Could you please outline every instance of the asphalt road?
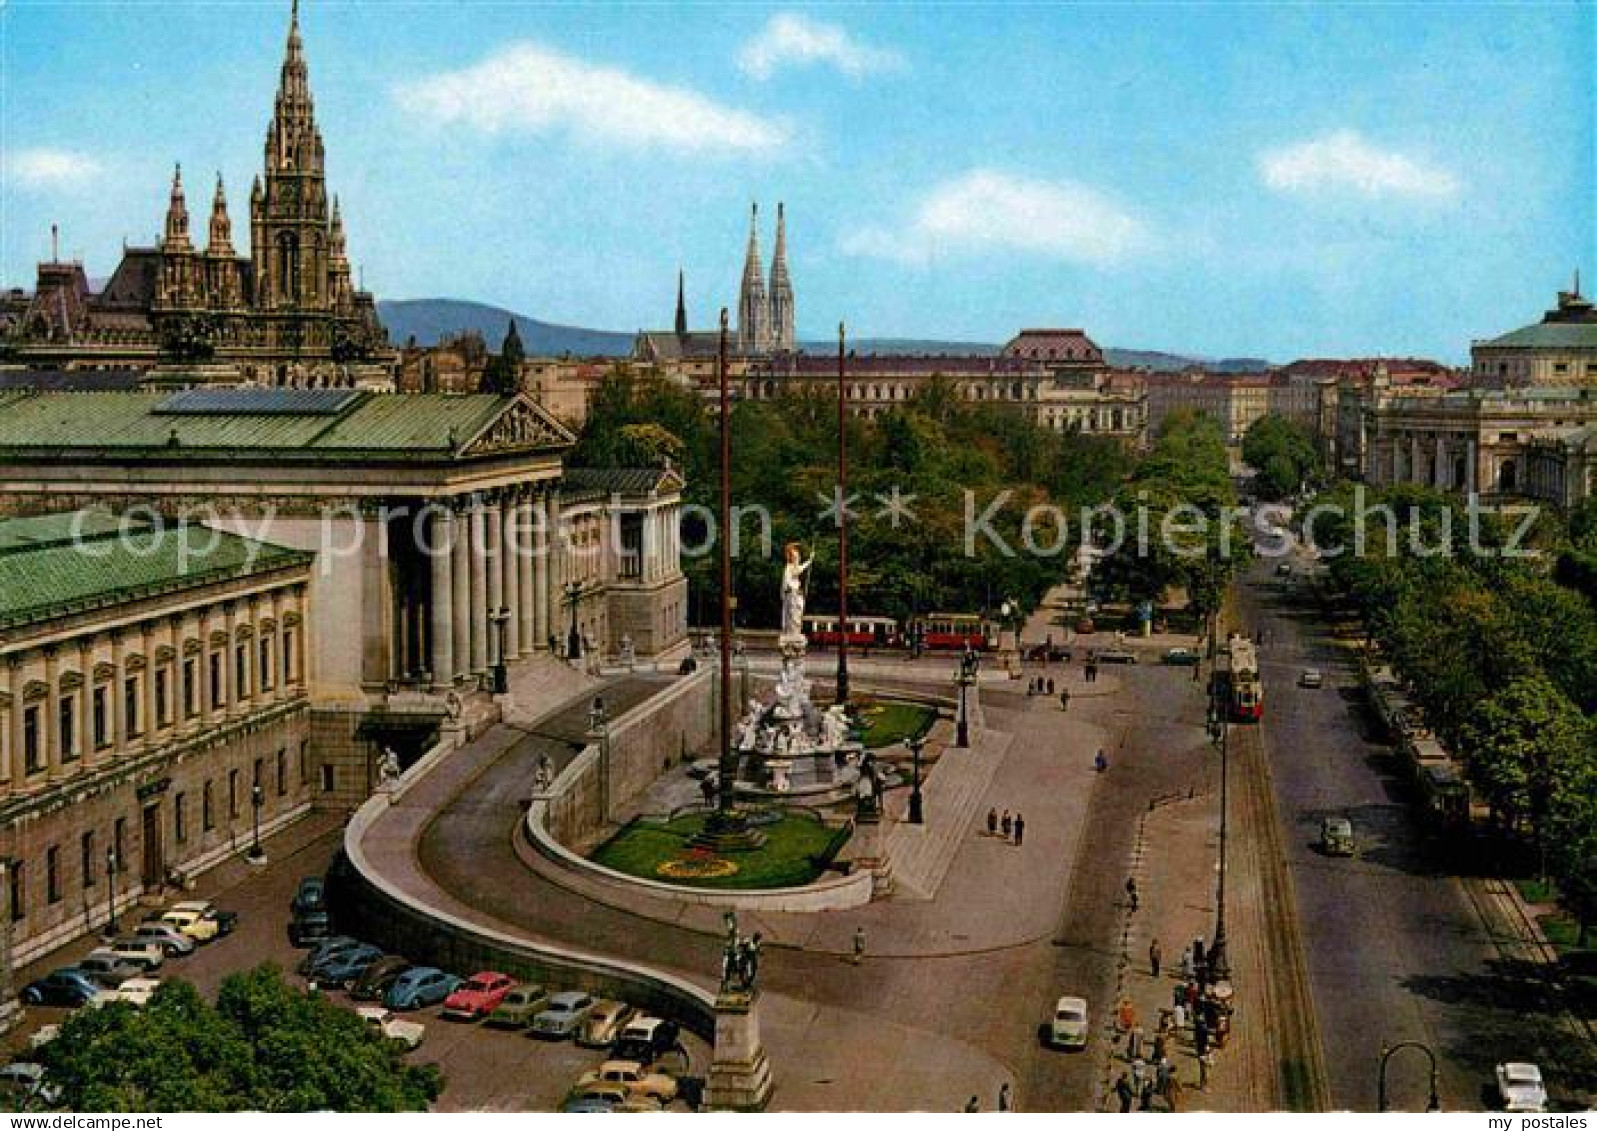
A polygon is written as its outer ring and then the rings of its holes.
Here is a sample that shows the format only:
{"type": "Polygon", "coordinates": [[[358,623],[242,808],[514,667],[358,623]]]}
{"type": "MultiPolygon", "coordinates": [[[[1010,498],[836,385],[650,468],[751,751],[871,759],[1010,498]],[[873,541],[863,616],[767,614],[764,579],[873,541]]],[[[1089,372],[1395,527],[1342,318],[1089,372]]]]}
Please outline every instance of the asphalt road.
{"type": "MultiPolygon", "coordinates": [[[[1273,562],[1259,562],[1237,589],[1242,626],[1267,632],[1260,659],[1268,697],[1262,733],[1272,770],[1278,812],[1293,880],[1334,1108],[1376,1110],[1380,1047],[1406,1040],[1424,1041],[1439,1057],[1439,1094],[1444,1110],[1480,1110],[1488,1104],[1493,1066],[1503,1059],[1530,1059],[1548,1066],[1563,1054],[1543,984],[1529,972],[1500,954],[1464,883],[1441,869],[1445,849],[1427,842],[1392,749],[1372,740],[1350,659],[1330,645],[1305,582],[1275,577],[1273,562]],[[1359,848],[1353,859],[1326,858],[1315,847],[1320,820],[1331,813],[1351,818],[1359,848]],[[1325,672],[1325,686],[1318,690],[1299,688],[1296,679],[1305,665],[1325,672]]],[[[1389,1069],[1391,1105],[1395,1110],[1424,1110],[1428,1068],[1423,1053],[1409,1052],[1392,1059],[1389,1069]]]]}

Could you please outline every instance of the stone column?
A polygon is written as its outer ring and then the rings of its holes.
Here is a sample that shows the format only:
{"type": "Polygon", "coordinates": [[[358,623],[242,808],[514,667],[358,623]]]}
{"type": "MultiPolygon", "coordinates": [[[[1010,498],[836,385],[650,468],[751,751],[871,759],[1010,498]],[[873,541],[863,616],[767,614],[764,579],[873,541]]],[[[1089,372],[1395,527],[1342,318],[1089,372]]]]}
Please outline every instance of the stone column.
{"type": "Polygon", "coordinates": [[[435,688],[446,688],[452,685],[454,676],[453,550],[456,534],[453,510],[435,505],[431,510],[429,537],[427,541],[430,566],[430,634],[431,651],[430,664],[435,688]]]}
{"type": "Polygon", "coordinates": [[[1420,437],[1416,434],[1411,434],[1409,440],[1408,473],[1405,481],[1416,483],[1420,482],[1419,470],[1421,465],[1420,458],[1420,437]]]}
{"type": "Polygon", "coordinates": [[[1452,485],[1450,481],[1450,472],[1447,466],[1445,439],[1439,434],[1435,440],[1434,464],[1433,469],[1433,485],[1440,490],[1452,485]]]}
{"type": "Polygon", "coordinates": [[[533,601],[535,646],[546,649],[550,631],[550,566],[548,530],[548,500],[541,494],[534,505],[535,526],[533,543],[535,572],[533,601]]]}
{"type": "Polygon", "coordinates": [[[236,670],[236,639],[237,619],[236,606],[230,600],[224,606],[225,641],[223,645],[222,680],[222,689],[224,706],[224,716],[230,718],[238,714],[240,706],[237,683],[238,676],[236,670]]]}
{"type": "Polygon", "coordinates": [[[273,625],[274,643],[271,649],[271,697],[274,704],[283,702],[287,695],[286,659],[284,645],[284,611],[282,589],[272,591],[270,598],[270,609],[273,625]]]}
{"type": "Polygon", "coordinates": [[[457,675],[470,668],[471,611],[470,511],[458,515],[459,503],[450,498],[447,502],[454,516],[450,571],[452,588],[451,611],[451,624],[453,667],[457,675]]]}
{"type": "Polygon", "coordinates": [[[470,670],[475,673],[485,672],[488,667],[487,633],[488,627],[488,576],[486,555],[486,511],[480,500],[474,499],[470,513],[470,670]]]}
{"type": "Polygon", "coordinates": [[[126,754],[131,720],[126,717],[125,677],[126,673],[125,639],[122,630],[111,633],[112,649],[112,677],[108,695],[108,709],[111,721],[112,756],[119,756],[126,754]]]}
{"type": "Polygon", "coordinates": [[[95,758],[96,750],[93,729],[93,661],[92,636],[86,636],[78,640],[78,661],[82,682],[78,695],[78,716],[77,727],[80,756],[85,766],[95,758]]]}
{"type": "Polygon", "coordinates": [[[145,660],[143,689],[144,733],[146,749],[154,749],[158,744],[158,718],[156,692],[156,674],[155,643],[153,628],[148,621],[141,625],[141,644],[145,660]]]}
{"type": "Polygon", "coordinates": [[[516,528],[518,505],[514,498],[506,496],[502,501],[497,513],[500,523],[499,541],[502,590],[501,606],[510,613],[501,635],[505,653],[500,659],[507,663],[519,657],[521,636],[519,583],[520,567],[519,538],[516,528]]]}
{"type": "MultiPolygon", "coordinates": [[[[52,645],[45,649],[45,681],[48,688],[40,733],[48,779],[52,781],[59,779],[62,773],[62,753],[60,747],[60,732],[59,649],[52,645]]],[[[0,910],[9,915],[8,910],[0,910]]]]}
{"type": "Polygon", "coordinates": [[[484,520],[487,581],[487,613],[483,623],[483,630],[487,635],[486,646],[489,667],[498,659],[499,643],[499,632],[493,620],[494,615],[505,605],[502,535],[503,524],[502,507],[498,500],[489,504],[486,510],[484,520]]]}
{"type": "Polygon", "coordinates": [[[762,1111],[768,1103],[772,1089],[770,1063],[759,1032],[758,991],[741,992],[722,990],[715,1004],[715,1030],[712,1060],[707,1073],[704,1100],[706,1109],[724,1111],[762,1111]]]}
{"type": "Polygon", "coordinates": [[[519,650],[522,656],[532,656],[538,645],[535,612],[535,556],[533,507],[529,496],[523,495],[518,501],[515,512],[517,530],[515,563],[518,581],[516,603],[519,631],[519,650]]]}
{"type": "Polygon", "coordinates": [[[564,655],[567,617],[563,593],[564,569],[564,556],[560,531],[561,511],[558,488],[549,495],[547,502],[548,522],[546,532],[547,593],[548,597],[550,627],[548,632],[557,640],[556,655],[564,655]]]}
{"type": "MultiPolygon", "coordinates": [[[[19,776],[17,768],[21,763],[24,739],[24,691],[21,665],[15,657],[9,657],[6,662],[10,700],[7,741],[4,756],[0,761],[0,781],[9,785],[19,776]]],[[[9,914],[9,907],[0,903],[0,914],[9,914]]]]}

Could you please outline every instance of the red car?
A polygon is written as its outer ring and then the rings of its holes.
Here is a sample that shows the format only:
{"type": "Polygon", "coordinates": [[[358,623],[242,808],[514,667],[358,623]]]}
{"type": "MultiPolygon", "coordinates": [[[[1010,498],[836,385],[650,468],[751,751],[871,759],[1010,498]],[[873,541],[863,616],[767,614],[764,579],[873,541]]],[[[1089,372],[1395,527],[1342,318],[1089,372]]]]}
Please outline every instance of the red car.
{"type": "Polygon", "coordinates": [[[450,994],[443,1003],[442,1015],[447,1018],[475,1020],[485,1017],[497,1007],[515,983],[509,976],[499,972],[487,971],[475,974],[450,994]]]}

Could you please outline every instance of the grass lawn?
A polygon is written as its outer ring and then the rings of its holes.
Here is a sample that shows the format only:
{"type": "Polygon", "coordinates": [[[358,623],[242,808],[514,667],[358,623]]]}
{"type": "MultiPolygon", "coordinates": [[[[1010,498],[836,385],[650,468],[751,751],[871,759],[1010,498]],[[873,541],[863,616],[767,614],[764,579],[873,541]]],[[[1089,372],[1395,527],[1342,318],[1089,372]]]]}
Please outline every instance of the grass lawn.
{"type": "Polygon", "coordinates": [[[1537,922],[1550,943],[1560,952],[1576,947],[1579,932],[1578,925],[1574,919],[1561,913],[1553,913],[1537,917],[1537,922]]]}
{"type": "Polygon", "coordinates": [[[880,701],[865,711],[864,718],[866,724],[862,741],[866,748],[875,749],[901,743],[924,734],[931,728],[938,716],[934,708],[898,701],[880,701]]]}
{"type": "Polygon", "coordinates": [[[1558,897],[1557,889],[1551,881],[1543,881],[1537,878],[1515,880],[1515,885],[1521,897],[1528,903],[1538,904],[1555,902],[1558,897]]]}
{"type": "Polygon", "coordinates": [[[694,858],[695,852],[687,842],[703,828],[705,814],[690,814],[668,822],[640,818],[630,823],[594,853],[592,859],[600,865],[641,878],[680,885],[722,889],[745,889],[801,886],[812,881],[821,874],[847,840],[847,830],[829,828],[805,816],[785,816],[776,823],[758,826],[768,842],[757,850],[730,854],[725,858],[736,863],[738,870],[732,875],[679,879],[658,873],[661,863],[694,858]]]}

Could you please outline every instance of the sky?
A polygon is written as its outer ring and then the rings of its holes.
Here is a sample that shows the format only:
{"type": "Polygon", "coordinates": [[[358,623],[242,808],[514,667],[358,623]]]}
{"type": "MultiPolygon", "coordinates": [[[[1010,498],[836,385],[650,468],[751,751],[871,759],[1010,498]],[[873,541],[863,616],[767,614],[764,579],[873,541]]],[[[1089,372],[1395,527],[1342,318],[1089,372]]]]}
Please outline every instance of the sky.
{"type": "MultiPolygon", "coordinates": [[[[301,24],[331,188],[341,197],[352,259],[378,298],[454,297],[494,303],[543,320],[624,331],[671,325],[678,268],[686,272],[690,322],[709,328],[721,304],[734,308],[753,201],[768,268],[776,202],[785,201],[799,335],[828,340],[844,320],[853,335],[1003,341],[1022,326],[1083,326],[1100,344],[1219,356],[1419,355],[1461,361],[1472,341],[1535,321],[1578,266],[1597,276],[1597,19],[1593,4],[647,4],[302,0],[301,24]]],[[[0,9],[0,282],[28,287],[58,222],[62,248],[100,278],[114,269],[123,241],[150,244],[160,231],[173,164],[182,161],[194,226],[201,233],[217,171],[226,178],[238,245],[247,243],[248,185],[259,168],[289,16],[288,1],[164,3],[8,1],[0,9]]]]}

